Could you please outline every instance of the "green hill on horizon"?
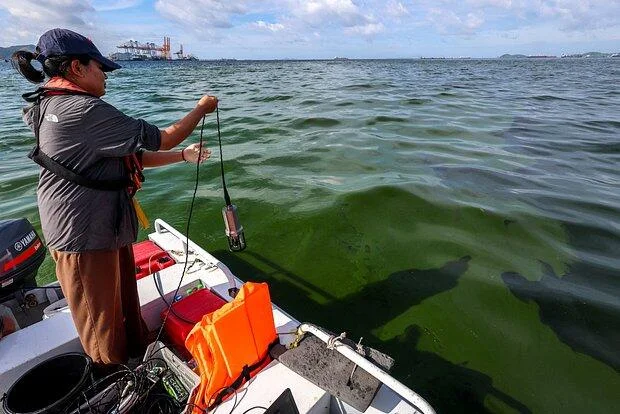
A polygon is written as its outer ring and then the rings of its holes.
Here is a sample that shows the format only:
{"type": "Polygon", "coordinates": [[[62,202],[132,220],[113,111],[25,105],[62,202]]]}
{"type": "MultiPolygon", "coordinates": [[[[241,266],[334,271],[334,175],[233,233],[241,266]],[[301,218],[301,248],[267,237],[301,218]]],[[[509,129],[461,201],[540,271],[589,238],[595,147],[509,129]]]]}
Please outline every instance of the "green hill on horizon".
{"type": "Polygon", "coordinates": [[[527,56],[522,54],[504,54],[500,56],[499,59],[516,59],[527,58],[527,56]]]}

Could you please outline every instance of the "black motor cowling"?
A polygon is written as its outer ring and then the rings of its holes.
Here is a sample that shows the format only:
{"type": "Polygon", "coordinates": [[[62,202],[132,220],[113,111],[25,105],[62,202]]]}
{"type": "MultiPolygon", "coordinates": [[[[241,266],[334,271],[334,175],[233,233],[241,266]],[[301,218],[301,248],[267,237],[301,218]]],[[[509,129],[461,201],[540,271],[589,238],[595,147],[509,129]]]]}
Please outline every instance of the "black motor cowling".
{"type": "Polygon", "coordinates": [[[30,222],[26,218],[18,219],[0,220],[0,297],[23,287],[31,287],[36,286],[35,279],[38,269],[45,257],[45,249],[42,242],[30,222]]]}

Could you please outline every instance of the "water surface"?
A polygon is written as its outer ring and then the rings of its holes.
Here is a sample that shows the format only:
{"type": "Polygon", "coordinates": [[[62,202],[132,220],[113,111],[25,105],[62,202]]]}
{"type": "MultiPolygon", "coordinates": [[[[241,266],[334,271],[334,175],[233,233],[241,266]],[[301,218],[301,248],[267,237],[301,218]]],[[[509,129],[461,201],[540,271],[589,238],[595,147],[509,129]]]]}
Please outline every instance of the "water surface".
{"type": "MultiPolygon", "coordinates": [[[[230,266],[243,279],[269,281],[274,301],[301,320],[313,321],[388,352],[397,359],[394,375],[428,399],[441,412],[523,412],[554,413],[614,412],[620,404],[620,171],[620,59],[556,60],[463,60],[129,63],[109,77],[106,100],[125,112],[163,127],[180,118],[205,92],[219,96],[224,157],[230,194],[239,209],[249,248],[240,254],[228,253],[220,211],[223,204],[219,166],[215,157],[202,167],[190,236],[230,266]]],[[[20,121],[21,94],[33,88],[6,64],[0,64],[0,211],[2,218],[26,217],[40,228],[36,204],[37,167],[25,157],[35,139],[20,121]]],[[[180,164],[147,172],[147,182],[139,197],[151,218],[160,217],[183,230],[194,183],[194,168],[180,164]]],[[[211,148],[216,149],[215,117],[209,115],[203,135],[211,148]]],[[[39,273],[40,284],[55,278],[49,257],[39,273]]],[[[198,141],[198,130],[187,142],[198,141]]]]}

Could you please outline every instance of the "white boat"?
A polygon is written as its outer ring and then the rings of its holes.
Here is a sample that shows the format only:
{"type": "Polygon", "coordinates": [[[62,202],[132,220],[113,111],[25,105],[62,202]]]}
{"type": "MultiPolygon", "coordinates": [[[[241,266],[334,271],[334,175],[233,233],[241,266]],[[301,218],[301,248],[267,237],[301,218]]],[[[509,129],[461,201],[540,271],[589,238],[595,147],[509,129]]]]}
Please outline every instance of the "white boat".
{"type": "MultiPolygon", "coordinates": [[[[38,364],[54,356],[69,352],[83,352],[70,313],[63,300],[56,300],[60,289],[48,289],[58,284],[50,284],[47,289],[34,289],[4,301],[5,309],[10,308],[24,326],[20,329],[0,339],[0,395],[6,393],[19,378],[38,364]]],[[[155,231],[147,237],[168,253],[177,263],[138,280],[138,289],[143,317],[150,331],[159,330],[161,323],[161,314],[167,307],[162,295],[168,303],[173,302],[176,291],[185,292],[194,288],[204,286],[227,301],[231,300],[228,289],[241,286],[244,282],[233,275],[227,266],[164,221],[157,219],[154,224],[155,231]],[[188,263],[185,267],[186,256],[188,263]]],[[[333,395],[274,359],[256,375],[237,390],[237,396],[224,401],[216,408],[219,413],[243,413],[259,407],[268,409],[288,388],[299,413],[360,413],[343,399],[333,395]]],[[[290,345],[297,337],[294,332],[304,331],[314,335],[353,362],[357,370],[363,370],[381,382],[369,406],[364,413],[412,413],[431,414],[435,411],[424,399],[368,360],[336,337],[311,324],[301,323],[276,305],[272,304],[274,320],[281,344],[290,345]]],[[[196,385],[200,378],[187,367],[181,367],[185,376],[196,385]]],[[[166,357],[176,358],[170,352],[166,357]]],[[[345,381],[350,373],[344,373],[345,381]]]]}

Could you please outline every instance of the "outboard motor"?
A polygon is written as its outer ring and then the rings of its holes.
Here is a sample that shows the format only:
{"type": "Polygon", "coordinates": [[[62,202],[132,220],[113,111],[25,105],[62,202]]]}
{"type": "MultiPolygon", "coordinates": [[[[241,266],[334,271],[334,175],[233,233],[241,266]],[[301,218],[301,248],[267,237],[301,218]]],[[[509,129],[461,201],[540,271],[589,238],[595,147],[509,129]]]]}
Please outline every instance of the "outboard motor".
{"type": "Polygon", "coordinates": [[[30,222],[26,218],[18,219],[0,220],[0,298],[8,295],[15,291],[25,287],[32,287],[36,286],[35,278],[38,270],[45,257],[45,249],[42,242],[30,222]]]}

